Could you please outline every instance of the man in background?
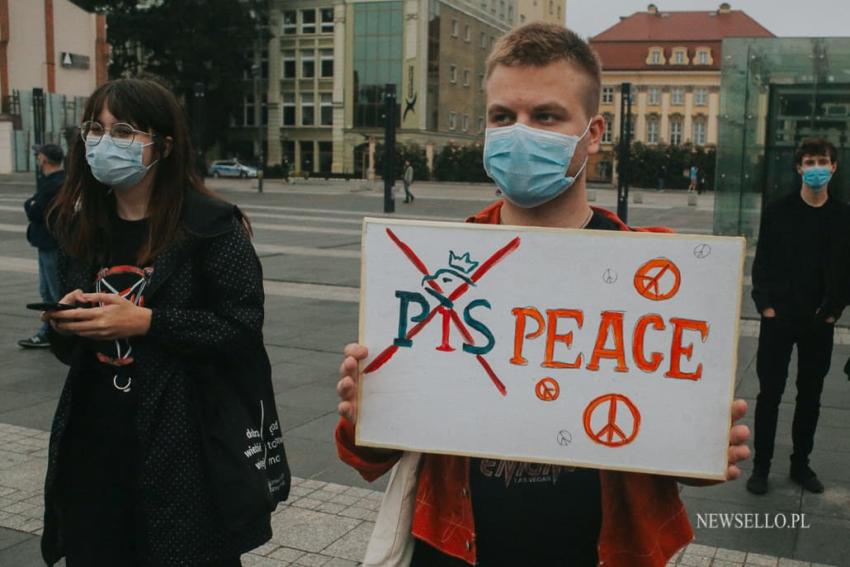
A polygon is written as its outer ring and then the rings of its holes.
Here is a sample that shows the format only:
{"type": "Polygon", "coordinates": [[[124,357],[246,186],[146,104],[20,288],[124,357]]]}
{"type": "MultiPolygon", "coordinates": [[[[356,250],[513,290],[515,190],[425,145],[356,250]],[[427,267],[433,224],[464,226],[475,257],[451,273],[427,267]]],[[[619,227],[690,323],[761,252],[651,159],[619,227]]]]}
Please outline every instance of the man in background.
{"type": "Polygon", "coordinates": [[[409,160],[405,160],[405,168],[403,176],[403,182],[405,194],[405,203],[413,202],[415,198],[413,194],[411,193],[410,188],[414,178],[414,173],[413,168],[409,160]]]}
{"type": "MultiPolygon", "coordinates": [[[[57,260],[57,244],[45,221],[45,216],[50,204],[57,194],[64,182],[65,176],[63,165],[64,154],[60,146],[53,144],[46,144],[35,147],[37,167],[41,174],[37,182],[35,194],[25,202],[24,207],[29,223],[27,230],[27,241],[38,250],[39,284],[39,292],[43,302],[49,303],[56,302],[62,297],[59,280],[57,260]]],[[[21,348],[45,348],[50,346],[47,336],[47,322],[31,337],[17,341],[21,348]]]]}
{"type": "Polygon", "coordinates": [[[768,476],[773,456],[779,406],[785,388],[792,349],[796,343],[798,352],[797,393],[792,428],[791,479],[810,492],[822,493],[825,487],[808,464],[819,416],[821,394],[825,377],[829,371],[833,346],[834,325],[846,304],[848,283],[848,248],[850,244],[850,206],[829,195],[828,184],[837,168],[837,152],[834,144],[822,139],[807,139],[802,141],[795,154],[797,172],[802,176],[802,187],[767,207],[764,211],[752,273],[753,288],[752,295],[761,317],[757,362],[760,389],[755,410],[754,467],[746,486],[752,494],[765,494],[768,490],[768,476]]]}

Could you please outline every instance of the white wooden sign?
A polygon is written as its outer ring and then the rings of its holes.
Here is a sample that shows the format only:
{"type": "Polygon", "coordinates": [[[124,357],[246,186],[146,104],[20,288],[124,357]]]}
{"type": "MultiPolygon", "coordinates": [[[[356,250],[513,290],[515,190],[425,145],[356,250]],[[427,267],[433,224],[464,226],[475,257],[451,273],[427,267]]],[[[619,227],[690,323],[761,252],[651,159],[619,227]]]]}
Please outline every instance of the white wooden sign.
{"type": "Polygon", "coordinates": [[[366,446],[718,479],[725,475],[736,360],[745,240],[740,238],[607,231],[567,230],[369,219],[364,220],[359,341],[369,348],[369,357],[361,367],[356,443],[366,446]]]}

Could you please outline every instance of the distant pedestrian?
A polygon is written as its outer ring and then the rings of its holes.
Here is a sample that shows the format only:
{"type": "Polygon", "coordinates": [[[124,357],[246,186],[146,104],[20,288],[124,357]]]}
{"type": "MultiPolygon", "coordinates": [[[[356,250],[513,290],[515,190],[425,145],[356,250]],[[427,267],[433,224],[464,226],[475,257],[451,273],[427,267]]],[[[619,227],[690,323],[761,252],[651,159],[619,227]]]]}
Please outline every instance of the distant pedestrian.
{"type": "Polygon", "coordinates": [[[290,168],[290,164],[286,156],[284,156],[282,162],[282,175],[284,182],[288,184],[289,182],[290,168]]]}
{"type": "MultiPolygon", "coordinates": [[[[25,202],[24,207],[29,223],[26,234],[28,242],[38,249],[39,293],[44,303],[55,303],[62,297],[57,263],[58,255],[56,242],[45,221],[46,212],[63,185],[65,178],[63,163],[64,155],[60,146],[53,144],[45,144],[34,148],[36,153],[36,165],[40,173],[37,182],[35,194],[25,202]]],[[[38,332],[26,339],[19,340],[17,344],[23,348],[42,348],[50,346],[47,334],[49,327],[45,321],[38,332]]]]}
{"type": "Polygon", "coordinates": [[[405,198],[404,202],[409,203],[413,202],[415,198],[410,189],[414,179],[414,171],[412,166],[409,160],[405,160],[405,167],[403,177],[403,182],[405,194],[405,198]]]}
{"type": "Polygon", "coordinates": [[[697,189],[699,169],[696,165],[691,165],[689,172],[689,178],[690,182],[689,185],[688,192],[695,192],[697,189]]]}
{"type": "Polygon", "coordinates": [[[665,185],[665,181],[667,176],[667,166],[663,164],[658,168],[657,179],[657,191],[663,191],[665,185]]]}
{"type": "Polygon", "coordinates": [[[752,295],[761,318],[757,358],[759,389],[755,413],[754,462],[752,474],[746,486],[754,495],[768,492],[768,476],[773,456],[779,407],[787,380],[789,362],[795,343],[798,357],[796,384],[797,393],[792,428],[791,479],[810,492],[821,493],[825,488],[809,465],[820,409],[820,400],[825,377],[829,371],[833,346],[834,325],[845,307],[848,269],[847,251],[850,246],[850,207],[828,193],[828,184],[837,167],[837,152],[833,144],[823,139],[807,139],[802,141],[795,154],[797,171],[802,175],[802,188],[769,206],[762,214],[761,227],[752,273],[752,295]]]}
{"type": "Polygon", "coordinates": [[[67,566],[134,566],[239,567],[241,555],[271,539],[271,510],[288,495],[290,479],[272,385],[269,360],[263,343],[264,297],[261,265],[251,243],[250,223],[238,208],[212,194],[196,173],[185,114],[174,94],[151,80],[121,79],[103,84],[88,98],[78,139],[70,151],[66,183],[49,216],[59,243],[60,273],[66,295],[60,301],[79,308],[45,313],[53,352],[70,367],[52,426],[45,492],[45,515],[41,553],[49,566],[65,556],[67,566]]]}

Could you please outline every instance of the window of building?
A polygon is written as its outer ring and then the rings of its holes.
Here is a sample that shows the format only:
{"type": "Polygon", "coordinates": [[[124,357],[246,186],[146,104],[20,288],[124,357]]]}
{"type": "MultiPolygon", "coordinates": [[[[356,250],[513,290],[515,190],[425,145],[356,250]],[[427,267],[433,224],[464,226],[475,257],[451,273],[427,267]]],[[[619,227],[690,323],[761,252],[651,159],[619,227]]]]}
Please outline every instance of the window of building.
{"type": "Polygon", "coordinates": [[[479,117],[478,120],[478,132],[480,133],[485,131],[485,122],[483,117],[479,117]]]}
{"type": "Polygon", "coordinates": [[[464,70],[463,79],[463,84],[466,88],[470,85],[470,72],[469,68],[464,70]]]}
{"type": "Polygon", "coordinates": [[[315,124],[315,108],[314,93],[301,93],[300,97],[301,99],[301,126],[311,126],[315,124]]]}
{"type": "Polygon", "coordinates": [[[301,11],[301,34],[316,34],[316,13],[315,9],[306,9],[301,11]]]}
{"type": "Polygon", "coordinates": [[[685,92],[684,88],[680,87],[674,87],[671,92],[671,104],[676,105],[684,105],[684,98],[685,92]]]}
{"type": "Polygon", "coordinates": [[[647,144],[657,144],[659,140],[659,120],[657,115],[651,115],[647,117],[647,144]]]}
{"type": "Polygon", "coordinates": [[[486,10],[488,4],[487,0],[481,0],[481,8],[485,10],[486,10]]]}
{"type": "Polygon", "coordinates": [[[243,126],[256,126],[255,109],[255,100],[253,94],[247,94],[243,100],[243,126]]]}
{"type": "Polygon", "coordinates": [[[500,20],[505,18],[505,2],[504,0],[500,0],[499,15],[500,20]]]}
{"type": "Polygon", "coordinates": [[[513,7],[514,6],[510,5],[508,7],[508,18],[509,22],[513,22],[514,16],[513,11],[513,7]]]}
{"type": "Polygon", "coordinates": [[[319,172],[331,172],[332,168],[333,154],[333,142],[323,141],[318,142],[319,156],[319,172]]]}
{"type": "Polygon", "coordinates": [[[333,77],[334,71],[334,57],[332,49],[322,49],[320,52],[320,67],[321,77],[328,78],[333,77]]]}
{"type": "Polygon", "coordinates": [[[601,96],[603,104],[609,104],[613,103],[614,97],[614,87],[610,86],[602,86],[602,94],[601,96]]]}
{"type": "MultiPolygon", "coordinates": [[[[345,72],[352,74],[353,84],[353,124],[354,128],[365,127],[383,127],[386,121],[384,95],[387,83],[396,85],[396,92],[400,93],[403,80],[403,69],[404,3],[399,1],[353,3],[353,64],[351,70],[346,67],[345,72]]],[[[401,95],[394,105],[395,122],[400,124],[401,110],[401,95]]],[[[339,72],[338,64],[334,71],[339,72]]]]}
{"type": "Polygon", "coordinates": [[[562,15],[562,9],[560,5],[557,8],[557,16],[560,22],[562,15]]]}
{"type": "Polygon", "coordinates": [[[321,33],[333,33],[334,29],[334,8],[321,8],[321,33]]]}
{"type": "Polygon", "coordinates": [[[288,50],[283,52],[282,56],[283,58],[283,75],[282,75],[284,79],[294,79],[296,76],[296,65],[295,50],[288,50]]]}
{"type": "Polygon", "coordinates": [[[678,116],[671,117],[670,128],[670,143],[673,145],[682,145],[683,125],[683,121],[682,117],[678,116]]]}
{"type": "Polygon", "coordinates": [[[452,20],[452,29],[451,33],[452,37],[458,37],[459,31],[459,26],[458,22],[455,18],[454,20],[452,20]]]}
{"type": "Polygon", "coordinates": [[[648,104],[653,105],[659,105],[661,101],[661,90],[657,87],[650,87],[648,90],[648,104]]]}
{"type": "Polygon", "coordinates": [[[313,50],[301,50],[301,78],[311,78],[315,77],[315,54],[313,50]]]}
{"type": "Polygon", "coordinates": [[[457,83],[457,66],[451,63],[450,68],[450,82],[453,84],[457,83]]]}
{"type": "Polygon", "coordinates": [[[332,93],[320,93],[320,124],[323,126],[331,126],[333,123],[333,116],[332,93]]]}
{"type": "Polygon", "coordinates": [[[696,57],[698,65],[707,65],[711,64],[710,48],[700,48],[697,52],[696,57]]]}
{"type": "Polygon", "coordinates": [[[314,156],[314,141],[301,141],[300,144],[301,162],[300,167],[301,171],[312,172],[315,161],[314,156]]]}
{"type": "Polygon", "coordinates": [[[283,12],[283,34],[286,35],[297,34],[297,12],[294,10],[288,10],[283,12]]]}
{"type": "Polygon", "coordinates": [[[526,16],[523,14],[521,14],[520,17],[520,23],[523,24],[526,22],[526,16]]]}
{"type": "Polygon", "coordinates": [[[706,143],[706,121],[704,117],[700,116],[695,118],[693,122],[693,141],[695,145],[700,146],[704,146],[706,143]]]}
{"type": "Polygon", "coordinates": [[[554,15],[554,0],[549,0],[549,13],[550,15],[554,15]]]}
{"type": "Polygon", "coordinates": [[[708,90],[705,88],[698,88],[694,90],[694,101],[695,105],[700,106],[708,106],[708,90]]]}
{"type": "Polygon", "coordinates": [[[465,27],[464,34],[464,38],[465,42],[469,43],[471,40],[471,30],[469,25],[467,24],[465,27]]]}
{"type": "Polygon", "coordinates": [[[673,54],[674,64],[678,65],[682,65],[686,64],[686,55],[685,51],[681,49],[676,49],[673,54]]]}
{"type": "Polygon", "coordinates": [[[484,73],[480,73],[478,77],[479,81],[479,90],[483,91],[485,88],[485,75],[484,73]]]}
{"type": "Polygon", "coordinates": [[[456,125],[457,120],[456,119],[456,113],[452,112],[448,112],[448,128],[451,130],[455,130],[457,123],[456,125]]]}
{"type": "Polygon", "coordinates": [[[283,94],[283,126],[295,126],[296,121],[295,92],[287,92],[283,94]]]}
{"type": "Polygon", "coordinates": [[[469,127],[469,116],[466,114],[463,115],[462,124],[462,129],[464,132],[468,131],[469,127]]]}
{"type": "Polygon", "coordinates": [[[486,49],[487,45],[486,33],[482,32],[481,31],[480,38],[480,46],[482,49],[486,49]]]}
{"type": "Polygon", "coordinates": [[[607,113],[603,115],[605,123],[601,142],[609,144],[613,142],[613,123],[614,117],[611,113],[607,113]]]}
{"type": "Polygon", "coordinates": [[[664,49],[661,47],[650,47],[646,63],[652,65],[661,65],[665,64],[664,49]]]}

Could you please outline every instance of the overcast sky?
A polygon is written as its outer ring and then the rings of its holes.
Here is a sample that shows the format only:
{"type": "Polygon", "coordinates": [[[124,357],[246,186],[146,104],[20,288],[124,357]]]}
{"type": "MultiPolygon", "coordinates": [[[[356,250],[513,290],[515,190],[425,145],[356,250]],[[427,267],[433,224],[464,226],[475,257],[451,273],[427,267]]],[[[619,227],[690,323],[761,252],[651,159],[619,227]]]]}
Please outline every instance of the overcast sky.
{"type": "MultiPolygon", "coordinates": [[[[849,0],[730,0],[732,9],[743,10],[777,36],[832,37],[850,37],[850,18],[847,13],[849,0]]],[[[616,23],[620,16],[627,16],[646,9],[651,0],[567,0],[567,25],[583,37],[595,35],[616,23]]],[[[699,10],[716,10],[723,0],[654,0],[661,11],[699,10]]]]}

